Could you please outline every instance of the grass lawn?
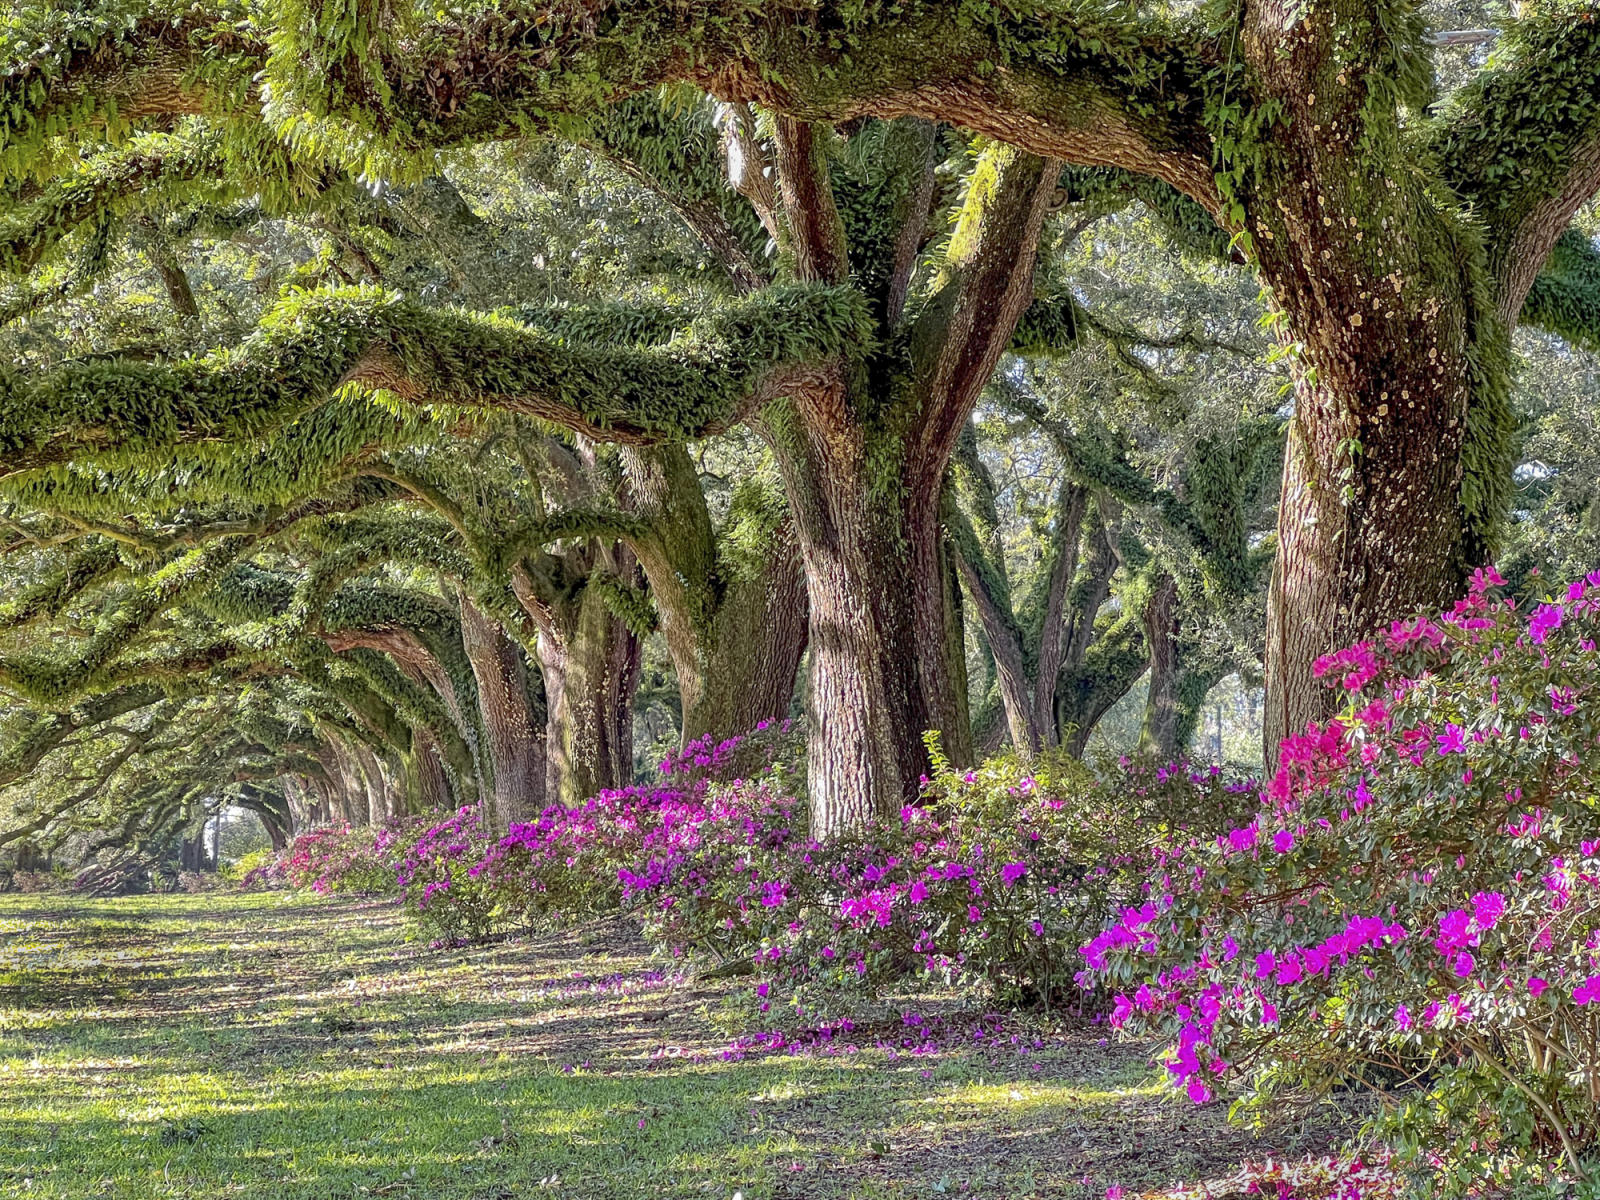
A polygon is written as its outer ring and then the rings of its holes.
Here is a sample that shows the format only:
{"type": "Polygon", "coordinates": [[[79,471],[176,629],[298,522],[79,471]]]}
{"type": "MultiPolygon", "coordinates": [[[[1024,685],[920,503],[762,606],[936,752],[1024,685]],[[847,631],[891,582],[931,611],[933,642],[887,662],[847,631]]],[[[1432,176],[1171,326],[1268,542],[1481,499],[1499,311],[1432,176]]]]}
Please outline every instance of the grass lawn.
{"type": "Polygon", "coordinates": [[[1267,1154],[1318,1148],[1327,1132],[1293,1127],[1255,1134],[1223,1125],[1223,1105],[1197,1109],[1164,1096],[1146,1048],[1103,1044],[1104,1027],[1081,1023],[1054,1030],[1032,1055],[975,1043],[917,1058],[872,1048],[830,1056],[755,1055],[724,1061],[729,1039],[714,1023],[723,989],[663,970],[623,928],[599,927],[566,936],[440,952],[405,940],[405,922],[391,904],[259,894],[138,897],[103,901],[0,895],[0,1196],[80,1200],[95,1197],[399,1198],[481,1200],[517,1197],[897,1197],[950,1196],[1094,1198],[1115,1182],[1134,1190],[1267,1154]]]}

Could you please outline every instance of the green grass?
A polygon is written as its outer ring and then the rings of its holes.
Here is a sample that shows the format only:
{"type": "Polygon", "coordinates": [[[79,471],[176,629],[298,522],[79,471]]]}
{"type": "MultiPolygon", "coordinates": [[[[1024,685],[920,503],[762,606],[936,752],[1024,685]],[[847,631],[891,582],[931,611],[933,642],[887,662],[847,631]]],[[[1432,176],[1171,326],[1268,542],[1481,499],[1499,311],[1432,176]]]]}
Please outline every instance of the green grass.
{"type": "Polygon", "coordinates": [[[1218,1105],[1200,1111],[1164,1097],[1145,1049],[1102,1044],[1103,1027],[1083,1025],[1056,1032],[1037,1061],[968,1048],[916,1060],[868,1049],[850,1056],[723,1059],[714,1018],[726,987],[665,978],[623,929],[597,928],[558,938],[439,952],[410,942],[393,906],[271,894],[124,898],[0,897],[0,1195],[45,1198],[239,1197],[318,1200],[379,1196],[435,1200],[496,1200],[513,1197],[912,1197],[941,1196],[1103,1198],[1107,1184],[1151,1185],[1290,1146],[1284,1130],[1264,1140],[1223,1126],[1218,1105]],[[621,974],[626,991],[587,991],[585,981],[621,974]]]}

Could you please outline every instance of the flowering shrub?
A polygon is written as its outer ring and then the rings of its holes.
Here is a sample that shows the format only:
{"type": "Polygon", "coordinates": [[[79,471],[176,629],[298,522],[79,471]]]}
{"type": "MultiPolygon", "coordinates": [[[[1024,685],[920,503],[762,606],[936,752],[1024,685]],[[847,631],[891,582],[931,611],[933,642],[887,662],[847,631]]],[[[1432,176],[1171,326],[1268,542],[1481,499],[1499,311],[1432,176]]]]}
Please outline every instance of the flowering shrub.
{"type": "Polygon", "coordinates": [[[657,768],[662,776],[682,786],[691,787],[704,781],[760,777],[779,789],[795,795],[803,791],[801,772],[804,759],[804,743],[797,735],[794,720],[787,719],[780,721],[762,720],[753,730],[719,741],[709,734],[686,744],[682,749],[668,752],[657,768]]]}
{"type": "Polygon", "coordinates": [[[1218,816],[1239,803],[1219,774],[1163,769],[1106,788],[1077,762],[1061,754],[1024,766],[1012,756],[1000,756],[974,771],[959,774],[941,760],[921,806],[904,808],[897,819],[823,845],[805,839],[799,802],[760,788],[716,792],[703,817],[655,847],[640,865],[622,872],[625,895],[658,939],[674,947],[700,946],[725,959],[750,962],[758,976],[754,997],[764,1013],[781,1000],[797,1020],[812,1017],[838,999],[870,995],[911,981],[953,988],[978,987],[1009,1000],[1050,1005],[1068,996],[1076,963],[1072,950],[1137,888],[1129,867],[1146,864],[1151,846],[1187,836],[1175,815],[1218,816]]]}
{"type": "Polygon", "coordinates": [[[450,942],[481,939],[499,925],[514,924],[498,912],[494,896],[482,884],[475,866],[487,843],[488,831],[476,806],[464,806],[448,819],[428,827],[400,855],[395,877],[404,903],[416,915],[424,929],[431,930],[439,940],[450,942]]]}
{"type": "Polygon", "coordinates": [[[1108,785],[1066,755],[1043,758],[1026,769],[1013,757],[1001,757],[972,772],[958,773],[941,761],[922,803],[869,830],[822,845],[808,840],[805,807],[788,789],[780,727],[773,737],[700,744],[663,764],[663,784],[606,791],[569,810],[554,807],[489,844],[471,809],[427,831],[400,864],[400,886],[425,926],[442,939],[481,937],[492,930],[553,924],[626,909],[641,919],[648,935],[677,955],[693,949],[757,976],[751,998],[761,1012],[790,1010],[797,1021],[912,980],[954,988],[980,987],[1007,1000],[1049,1005],[1074,996],[1075,947],[1102,924],[1117,902],[1131,901],[1151,850],[1223,828],[1254,792],[1226,782],[1218,772],[1134,768],[1108,785]],[[732,761],[760,768],[754,777],[722,781],[717,775],[732,761]]]}
{"type": "Polygon", "coordinates": [[[266,890],[285,886],[281,857],[270,849],[260,849],[243,855],[226,869],[228,875],[236,880],[238,888],[245,891],[266,890]]]}
{"type": "Polygon", "coordinates": [[[1600,748],[1599,572],[1528,612],[1500,597],[1498,576],[1480,571],[1469,595],[1445,615],[1395,623],[1384,636],[1329,656],[1316,669],[1347,692],[1341,716],[1284,742],[1279,769],[1251,820],[1210,841],[1158,848],[1143,897],[1085,946],[1086,980],[1119,986],[1113,1021],[1132,1032],[1160,1030],[1175,1038],[1166,1064],[1174,1082],[1198,1102],[1231,1085],[1259,1104],[1286,1087],[1361,1083],[1385,1101],[1378,1128],[1412,1162],[1430,1155],[1436,1184],[1451,1192],[1488,1177],[1521,1187],[1580,1166],[1600,1145],[1600,903],[1600,748]]]}
{"type": "MultiPolygon", "coordinates": [[[[712,783],[736,767],[760,772],[765,781],[756,791],[792,775],[788,764],[800,756],[792,722],[763,722],[750,733],[720,741],[708,737],[692,742],[660,763],[663,783],[603,791],[571,809],[553,805],[531,821],[513,825],[503,837],[491,840],[475,809],[467,808],[423,833],[399,863],[398,880],[404,898],[424,928],[442,940],[478,939],[494,931],[554,925],[618,911],[628,899],[625,882],[631,870],[657,854],[670,854],[680,838],[692,837],[709,815],[739,801],[712,798],[712,783]]],[[[739,779],[726,789],[730,795],[755,794],[739,779]]]]}
{"type": "Polygon", "coordinates": [[[397,888],[395,860],[428,822],[428,817],[409,817],[391,821],[382,825],[354,828],[348,825],[327,826],[298,835],[285,851],[275,868],[259,873],[251,871],[241,883],[243,887],[266,886],[275,874],[297,888],[308,888],[320,892],[394,893],[397,888]]]}

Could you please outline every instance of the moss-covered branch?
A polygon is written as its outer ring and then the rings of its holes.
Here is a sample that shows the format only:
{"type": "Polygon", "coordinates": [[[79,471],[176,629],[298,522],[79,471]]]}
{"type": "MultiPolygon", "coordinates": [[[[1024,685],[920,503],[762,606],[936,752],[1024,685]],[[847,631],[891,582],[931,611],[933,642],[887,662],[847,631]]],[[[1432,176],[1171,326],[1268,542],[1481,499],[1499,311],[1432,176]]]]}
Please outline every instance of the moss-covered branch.
{"type": "Polygon", "coordinates": [[[1459,92],[1433,121],[1430,147],[1448,184],[1470,203],[1485,226],[1491,267],[1500,288],[1510,290],[1508,315],[1513,318],[1546,253],[1565,229],[1573,213],[1600,187],[1600,26],[1593,4],[1559,0],[1506,25],[1488,67],[1459,92]]]}
{"type": "Polygon", "coordinates": [[[859,116],[920,116],[1027,143],[1032,152],[1093,164],[1128,166],[1162,176],[1189,194],[1214,199],[1210,144],[1201,124],[1202,94],[1218,80],[1226,49],[1212,36],[1117,7],[1083,2],[1023,13],[1013,5],[939,0],[756,4],[746,0],[617,0],[573,10],[561,5],[521,2],[397,29],[356,3],[341,21],[319,21],[292,4],[274,26],[231,11],[104,0],[71,23],[18,22],[1,54],[11,67],[0,102],[13,113],[0,166],[17,175],[36,163],[51,131],[173,113],[261,111],[303,154],[323,154],[374,174],[447,144],[517,135],[561,116],[588,114],[675,80],[701,85],[724,99],[761,103],[806,120],[846,120],[859,116]]]}
{"type": "Polygon", "coordinates": [[[76,169],[53,178],[24,202],[12,205],[0,221],[0,272],[16,275],[33,267],[64,237],[86,223],[118,213],[132,199],[159,196],[163,190],[156,185],[183,183],[220,170],[223,161],[213,145],[199,139],[153,133],[84,160],[76,169]]]}
{"type": "Polygon", "coordinates": [[[0,659],[0,685],[31,701],[46,705],[61,704],[100,682],[103,673],[132,642],[169,607],[209,584],[257,539],[253,536],[237,534],[181,555],[138,581],[113,611],[101,620],[87,641],[68,656],[56,653],[10,655],[0,659]]]}
{"type": "Polygon", "coordinates": [[[107,541],[92,538],[87,545],[70,548],[56,568],[0,603],[0,629],[14,628],[44,617],[54,616],[72,599],[118,569],[121,564],[114,545],[107,541]]]}
{"type": "Polygon", "coordinates": [[[1535,279],[1523,306],[1521,318],[1523,322],[1561,336],[1574,345],[1593,351],[1600,351],[1600,254],[1591,238],[1575,229],[1568,229],[1556,243],[1543,270],[1535,279]]]}
{"type": "Polygon", "coordinates": [[[692,439],[726,427],[772,397],[806,385],[818,363],[862,352],[870,338],[861,299],[847,288],[775,288],[697,318],[667,344],[647,349],[570,347],[507,317],[432,310],[384,291],[340,289],[296,295],[273,310],[242,345],[170,364],[120,361],[81,363],[38,374],[11,373],[0,384],[0,478],[86,459],[110,465],[131,462],[184,443],[246,443],[283,429],[336,396],[379,392],[410,404],[489,408],[522,413],[576,429],[602,440],[644,443],[692,439]]]}

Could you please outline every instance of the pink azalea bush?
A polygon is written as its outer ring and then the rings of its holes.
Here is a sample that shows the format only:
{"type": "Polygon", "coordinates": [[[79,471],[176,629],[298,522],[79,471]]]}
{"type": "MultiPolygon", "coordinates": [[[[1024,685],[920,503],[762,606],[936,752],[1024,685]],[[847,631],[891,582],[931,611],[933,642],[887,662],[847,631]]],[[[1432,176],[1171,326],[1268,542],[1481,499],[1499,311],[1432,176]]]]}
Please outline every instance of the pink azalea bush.
{"type": "Polygon", "coordinates": [[[1283,743],[1279,768],[1250,819],[1213,839],[1156,849],[1141,896],[1084,946],[1083,982],[1116,988],[1114,1022],[1130,1033],[1162,1032],[1174,1038],[1165,1063],[1174,1084],[1200,1103],[1231,1089],[1258,1105],[1287,1088],[1361,1085],[1383,1101],[1377,1130],[1448,1193],[1490,1177],[1527,1187],[1564,1171],[1578,1175],[1600,1145],[1600,760],[1600,572],[1527,609],[1504,598],[1494,572],[1479,572],[1469,595],[1444,615],[1395,623],[1383,636],[1328,656],[1316,666],[1347,698],[1339,716],[1283,743]]]}
{"type": "Polygon", "coordinates": [[[397,877],[402,896],[425,930],[440,940],[474,940],[496,932],[554,926],[619,911],[625,900],[624,873],[702,823],[710,812],[732,801],[712,798],[713,780],[736,764],[761,771],[764,782],[758,786],[737,780],[725,790],[750,797],[780,783],[799,748],[791,722],[764,722],[748,734],[720,741],[708,737],[692,742],[660,763],[661,783],[603,791],[570,809],[553,805],[528,822],[515,823],[501,836],[494,836],[470,806],[423,831],[398,862],[397,877]]]}
{"type": "Polygon", "coordinates": [[[752,1000],[760,1012],[810,1021],[838,1002],[870,997],[905,984],[980,991],[1015,1002],[1049,1005],[1072,1000],[1073,948],[1136,886],[1129,868],[1146,862],[1151,845],[1188,836],[1170,816],[1224,811],[1236,802],[1219,774],[1166,770],[1117,789],[1104,789],[1083,766],[1063,755],[1024,765],[1004,755],[971,772],[957,772],[940,760],[919,804],[863,832],[821,844],[806,838],[800,802],[763,788],[716,791],[703,819],[623,873],[624,898],[660,942],[676,949],[694,947],[753,970],[752,1000]]]}
{"type": "Polygon", "coordinates": [[[738,738],[691,748],[663,764],[663,783],[604,792],[571,809],[554,808],[489,840],[470,809],[427,831],[399,867],[403,893],[430,932],[442,940],[559,923],[620,911],[634,913],[650,936],[674,954],[697,953],[756,976],[749,997],[757,1011],[811,1021],[832,1004],[871,996],[910,980],[956,989],[979,988],[1013,1001],[1047,1005],[1076,1000],[1074,950],[1120,903],[1132,899],[1150,850],[1224,827],[1251,789],[1229,784],[1217,771],[1133,769],[1109,788],[1064,754],[1024,766],[1007,756],[965,774],[941,762],[920,804],[853,836],[820,845],[808,837],[806,812],[782,766],[789,756],[768,751],[754,757],[738,738]],[[721,779],[718,770],[738,761],[760,770],[747,778],[721,779]]]}
{"type": "Polygon", "coordinates": [[[246,889],[268,886],[278,878],[297,888],[307,888],[321,893],[352,892],[367,894],[394,893],[397,889],[395,860],[429,822],[425,817],[405,817],[374,826],[353,827],[347,824],[318,827],[298,835],[270,867],[252,869],[240,883],[246,889]]]}

